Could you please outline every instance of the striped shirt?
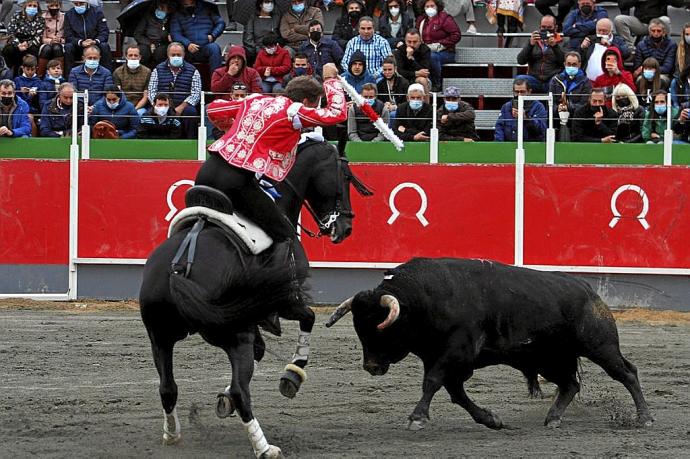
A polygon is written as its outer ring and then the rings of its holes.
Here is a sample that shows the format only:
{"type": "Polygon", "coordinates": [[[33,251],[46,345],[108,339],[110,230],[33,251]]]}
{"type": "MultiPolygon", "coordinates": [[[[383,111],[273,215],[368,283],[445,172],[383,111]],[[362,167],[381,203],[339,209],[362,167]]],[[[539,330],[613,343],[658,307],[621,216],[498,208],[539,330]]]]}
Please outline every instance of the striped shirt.
{"type": "MultiPolygon", "coordinates": [[[[192,79],[190,95],[183,100],[190,106],[195,106],[200,103],[202,86],[200,73],[195,69],[192,79]]],[[[150,103],[153,105],[155,104],[155,98],[158,92],[158,74],[157,69],[154,69],[151,74],[148,87],[149,94],[148,95],[150,103]]],[[[176,78],[177,74],[173,72],[174,78],[176,78]]],[[[170,91],[165,91],[161,91],[170,94],[170,91]]]]}
{"type": "Polygon", "coordinates": [[[366,57],[366,68],[377,80],[381,75],[383,59],[393,54],[388,42],[386,39],[375,33],[371,40],[365,41],[358,35],[352,38],[347,44],[341,64],[343,69],[349,69],[349,65],[352,54],[359,49],[366,57]]]}

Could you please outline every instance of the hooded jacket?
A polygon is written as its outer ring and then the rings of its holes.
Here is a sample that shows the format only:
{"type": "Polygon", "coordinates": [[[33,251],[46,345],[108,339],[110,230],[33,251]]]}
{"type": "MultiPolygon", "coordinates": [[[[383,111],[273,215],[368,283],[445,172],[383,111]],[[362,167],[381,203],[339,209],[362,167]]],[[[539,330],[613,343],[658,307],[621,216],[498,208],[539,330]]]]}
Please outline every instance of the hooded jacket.
{"type": "Polygon", "coordinates": [[[186,49],[192,43],[202,46],[209,45],[208,35],[211,35],[214,39],[218,39],[222,34],[225,28],[225,23],[218,11],[218,7],[203,0],[197,0],[194,12],[190,14],[185,8],[181,8],[172,15],[170,22],[170,34],[173,40],[182,43],[186,49]]]}
{"type": "Polygon", "coordinates": [[[249,93],[262,93],[261,79],[260,75],[255,69],[251,68],[246,65],[246,55],[243,46],[232,45],[228,54],[228,61],[234,57],[240,57],[243,63],[241,68],[237,75],[233,76],[228,74],[228,64],[213,71],[211,82],[211,90],[214,92],[227,93],[231,92],[232,86],[235,82],[243,82],[247,87],[249,93]]]}
{"type": "Polygon", "coordinates": [[[135,138],[139,122],[139,116],[133,104],[128,101],[124,93],[120,92],[120,97],[119,102],[115,109],[108,108],[105,96],[103,97],[94,105],[92,113],[89,119],[89,123],[93,126],[100,121],[109,121],[117,127],[118,134],[121,139],[128,139],[135,138]]]}
{"type": "Polygon", "coordinates": [[[552,78],[549,85],[549,92],[553,93],[554,103],[553,108],[556,115],[558,108],[562,93],[566,93],[566,99],[568,103],[568,107],[571,114],[578,108],[588,102],[592,87],[591,82],[582,69],[579,69],[577,74],[571,79],[564,70],[560,73],[552,78]]]}
{"type": "Polygon", "coordinates": [[[602,56],[601,63],[602,69],[604,73],[595,79],[592,85],[593,88],[604,88],[609,95],[615,86],[620,83],[626,83],[633,91],[637,91],[637,89],[631,73],[623,68],[623,60],[619,49],[615,47],[609,47],[602,56]],[[619,73],[611,76],[606,69],[606,57],[612,53],[616,55],[617,59],[617,65],[619,73]]]}
{"type": "Polygon", "coordinates": [[[254,68],[263,80],[266,68],[271,67],[271,76],[275,78],[278,82],[282,83],[285,75],[289,73],[292,67],[290,53],[284,48],[277,44],[275,54],[269,55],[264,48],[260,50],[255,61],[254,68]]]}
{"type": "Polygon", "coordinates": [[[64,26],[65,43],[71,44],[75,47],[79,47],[79,43],[85,39],[91,39],[96,40],[98,44],[108,45],[109,31],[107,21],[101,9],[93,6],[87,6],[86,11],[81,15],[72,9],[65,13],[64,26]]]}
{"type": "Polygon", "coordinates": [[[356,89],[357,93],[361,93],[362,86],[367,83],[371,83],[376,84],[376,80],[367,69],[366,59],[365,55],[361,51],[357,50],[352,55],[348,69],[343,75],[346,81],[356,89]],[[355,62],[363,62],[363,71],[359,76],[355,76],[352,72],[352,67],[355,62]]]}

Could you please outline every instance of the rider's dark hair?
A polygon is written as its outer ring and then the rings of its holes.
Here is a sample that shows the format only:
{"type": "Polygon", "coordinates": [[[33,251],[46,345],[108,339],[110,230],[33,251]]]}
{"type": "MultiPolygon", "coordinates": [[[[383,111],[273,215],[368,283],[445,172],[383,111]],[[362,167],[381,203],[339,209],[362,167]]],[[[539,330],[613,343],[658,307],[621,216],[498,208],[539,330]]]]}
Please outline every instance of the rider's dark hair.
{"type": "Polygon", "coordinates": [[[284,95],[295,102],[303,102],[304,99],[312,103],[316,103],[323,92],[322,86],[312,76],[300,76],[290,80],[290,81],[285,89],[284,95]]]}

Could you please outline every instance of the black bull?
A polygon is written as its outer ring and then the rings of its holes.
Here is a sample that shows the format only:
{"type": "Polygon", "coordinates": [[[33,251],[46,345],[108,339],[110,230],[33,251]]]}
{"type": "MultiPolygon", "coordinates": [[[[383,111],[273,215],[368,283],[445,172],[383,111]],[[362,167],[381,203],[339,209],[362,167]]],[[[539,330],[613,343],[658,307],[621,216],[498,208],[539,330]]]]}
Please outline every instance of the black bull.
{"type": "Polygon", "coordinates": [[[495,429],[504,427],[500,418],[488,410],[478,406],[465,394],[464,385],[476,369],[504,363],[519,370],[527,377],[531,392],[539,392],[537,374],[558,385],[558,393],[545,419],[546,426],[557,427],[566,408],[580,388],[577,377],[578,358],[583,356],[602,367],[610,376],[624,385],[634,400],[640,425],[651,425],[653,420],[641,390],[635,366],[621,355],[615,321],[607,306],[587,283],[569,275],[536,271],[482,260],[416,258],[387,272],[382,283],[372,291],[363,291],[341,304],[326,325],[330,326],[347,312],[352,310],[354,327],[363,347],[364,369],[373,375],[385,375],[391,363],[399,362],[410,352],[420,357],[424,365],[423,395],[409,418],[411,430],[422,428],[429,419],[429,405],[435,393],[444,386],[453,401],[466,409],[475,421],[495,429]]]}

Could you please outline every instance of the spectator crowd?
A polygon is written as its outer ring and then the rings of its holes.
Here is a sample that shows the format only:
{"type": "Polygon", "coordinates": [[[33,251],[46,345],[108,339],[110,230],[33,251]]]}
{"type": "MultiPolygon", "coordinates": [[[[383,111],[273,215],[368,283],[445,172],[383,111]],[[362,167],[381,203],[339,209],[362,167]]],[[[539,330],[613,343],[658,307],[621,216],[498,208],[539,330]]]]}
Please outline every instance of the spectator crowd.
{"type": "MultiPolygon", "coordinates": [[[[462,98],[462,85],[443,88],[442,66],[455,61],[455,50],[462,37],[456,17],[464,14],[468,34],[476,33],[473,0],[293,0],[279,5],[273,0],[255,0],[255,9],[243,25],[242,44],[221,48],[217,42],[225,30],[236,28],[231,5],[227,25],[214,2],[203,0],[152,0],[142,3],[132,19],[131,33],[133,40],[114,61],[109,43],[110,27],[97,0],[20,0],[10,16],[3,1],[0,19],[11,16],[0,60],[0,137],[71,136],[73,103],[80,104],[78,130],[84,125],[83,112],[94,138],[196,138],[203,89],[210,89],[213,97],[241,99],[253,93],[280,93],[294,77],[305,75],[320,79],[324,64],[335,63],[344,78],[404,141],[429,141],[435,111],[440,140],[478,141],[474,107],[462,98]],[[324,9],[341,8],[341,13],[330,36],[324,29],[324,9]],[[437,106],[432,106],[431,92],[439,93],[437,106]],[[86,91],[88,96],[78,101],[73,93],[86,91]]],[[[513,97],[502,105],[494,130],[495,141],[516,141],[519,95],[552,93],[560,141],[661,143],[665,129],[673,129],[676,141],[689,141],[690,128],[690,23],[684,25],[676,42],[670,36],[671,21],[667,7],[687,6],[688,0],[618,0],[622,14],[611,20],[606,9],[589,0],[536,0],[536,7],[544,16],[517,55],[516,65],[527,69],[513,80],[513,97]],[[672,100],[672,126],[667,126],[667,96],[672,100]]],[[[498,34],[522,28],[524,4],[511,0],[491,0],[487,2],[487,18],[498,26],[498,34]]],[[[524,140],[544,141],[548,122],[547,103],[526,100],[524,106],[524,140]]],[[[350,104],[348,122],[340,131],[352,141],[385,141],[359,108],[350,104]]]]}

